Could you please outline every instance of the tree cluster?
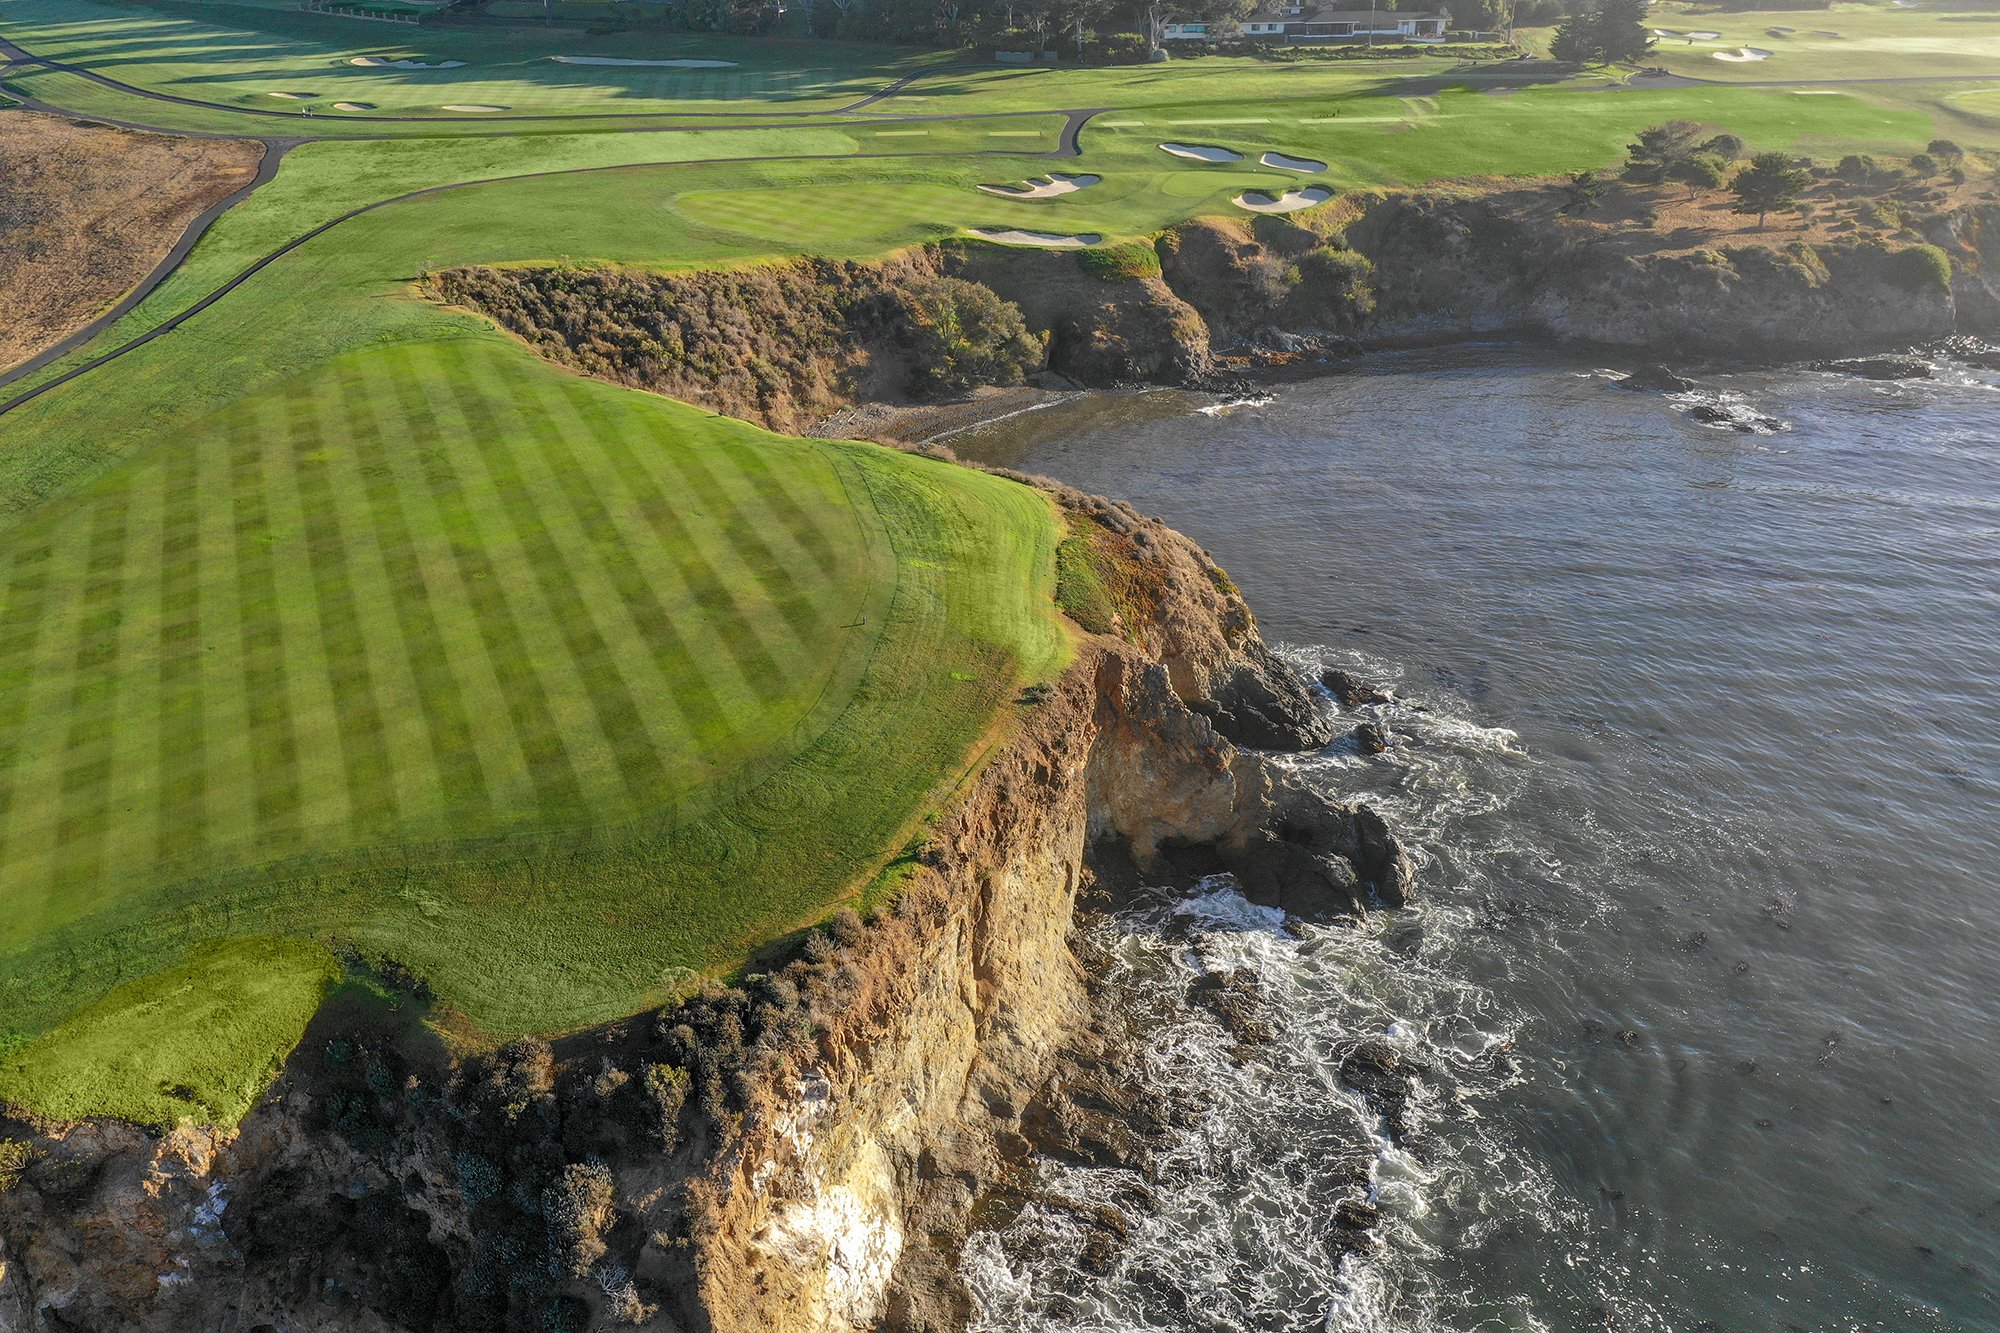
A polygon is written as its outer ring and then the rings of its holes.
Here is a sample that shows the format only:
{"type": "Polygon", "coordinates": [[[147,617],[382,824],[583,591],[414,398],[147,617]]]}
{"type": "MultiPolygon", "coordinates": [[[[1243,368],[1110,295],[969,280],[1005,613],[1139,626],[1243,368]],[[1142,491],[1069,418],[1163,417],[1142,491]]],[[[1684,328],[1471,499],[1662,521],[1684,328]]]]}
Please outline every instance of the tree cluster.
{"type": "Polygon", "coordinates": [[[1590,9],[1569,18],[1559,25],[1551,41],[1550,54],[1553,59],[1570,64],[1636,63],[1651,51],[1655,40],[1647,20],[1648,0],[1595,0],[1590,9]]]}

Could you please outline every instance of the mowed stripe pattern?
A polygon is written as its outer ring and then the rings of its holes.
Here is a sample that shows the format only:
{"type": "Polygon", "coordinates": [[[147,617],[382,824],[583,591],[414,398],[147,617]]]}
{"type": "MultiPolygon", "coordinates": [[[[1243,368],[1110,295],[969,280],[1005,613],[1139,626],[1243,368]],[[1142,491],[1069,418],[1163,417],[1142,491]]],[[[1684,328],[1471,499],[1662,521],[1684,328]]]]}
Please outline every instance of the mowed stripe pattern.
{"type": "Polygon", "coordinates": [[[749,759],[809,742],[806,715],[864,643],[872,539],[823,453],[662,413],[646,399],[539,369],[524,376],[518,351],[482,340],[360,353],[309,379],[239,405],[198,436],[170,442],[17,533],[0,558],[0,848],[0,952],[164,882],[363,846],[610,822],[655,812],[749,759]]]}

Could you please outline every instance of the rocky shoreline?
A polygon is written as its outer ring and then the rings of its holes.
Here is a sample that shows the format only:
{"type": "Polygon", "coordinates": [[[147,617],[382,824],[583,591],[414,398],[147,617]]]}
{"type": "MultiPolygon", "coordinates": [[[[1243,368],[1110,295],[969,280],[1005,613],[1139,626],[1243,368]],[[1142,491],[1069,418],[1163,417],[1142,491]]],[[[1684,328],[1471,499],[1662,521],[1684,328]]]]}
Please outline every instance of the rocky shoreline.
{"type": "MultiPolygon", "coordinates": [[[[1317,748],[1331,731],[1307,684],[1267,652],[1239,592],[1195,544],[1122,505],[1058,490],[1072,521],[1141,580],[1114,633],[1084,637],[1075,664],[1023,706],[1016,730],[933,829],[893,909],[869,924],[847,914],[738,987],[705,989],[681,1006],[546,1043],[526,1040],[465,1062],[426,1056],[402,1036],[329,1012],[316,1021],[280,1081],[235,1135],[183,1128],[159,1137],[123,1124],[0,1125],[0,1136],[27,1149],[0,1187],[0,1329],[659,1329],[682,1330],[962,1329],[969,1311],[956,1254],[979,1217],[1020,1197],[1022,1163],[1035,1152],[1134,1165],[1173,1108],[1138,1090],[1120,1017],[1101,1003],[1074,926],[1080,897],[1105,905],[1136,883],[1176,883],[1228,869],[1252,899],[1304,916],[1336,917],[1399,904],[1412,889],[1411,860],[1380,817],[1292,786],[1259,750],[1317,748]]],[[[1094,1245],[1116,1244],[1120,1206],[1092,1202],[1094,1245]]]]}

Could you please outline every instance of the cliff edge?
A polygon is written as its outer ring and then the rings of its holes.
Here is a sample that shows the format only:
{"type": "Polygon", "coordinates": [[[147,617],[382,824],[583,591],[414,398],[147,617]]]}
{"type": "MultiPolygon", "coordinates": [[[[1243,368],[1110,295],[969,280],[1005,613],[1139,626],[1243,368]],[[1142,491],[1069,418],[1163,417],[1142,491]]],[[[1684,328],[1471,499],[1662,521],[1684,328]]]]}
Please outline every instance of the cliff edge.
{"type": "MultiPolygon", "coordinates": [[[[1058,679],[1028,690],[1005,738],[899,868],[893,902],[868,923],[847,912],[728,989],[710,984],[676,1007],[550,1042],[526,1041],[454,1062],[384,1012],[323,1011],[280,1081],[234,1136],[184,1128],[158,1137],[121,1124],[0,1125],[0,1329],[565,1330],[635,1327],[705,1333],[961,1328],[969,1312],[955,1263],[977,1207],[1038,1146],[1115,1161],[1143,1152],[1148,1112],[1121,1077],[1116,1020],[1098,1011],[1071,930],[1080,895],[1124,882],[1162,883],[1229,869],[1252,897],[1304,915],[1340,915],[1400,903],[1411,889],[1411,859],[1377,815],[1290,786],[1264,756],[1229,739],[1293,750],[1325,741],[1325,725],[1303,683],[1266,651],[1239,591],[1192,542],[1123,506],[1062,491],[1077,569],[1093,575],[1106,619],[1058,679]]],[[[399,1002],[421,1011],[421,986],[386,977],[399,1002]]]]}

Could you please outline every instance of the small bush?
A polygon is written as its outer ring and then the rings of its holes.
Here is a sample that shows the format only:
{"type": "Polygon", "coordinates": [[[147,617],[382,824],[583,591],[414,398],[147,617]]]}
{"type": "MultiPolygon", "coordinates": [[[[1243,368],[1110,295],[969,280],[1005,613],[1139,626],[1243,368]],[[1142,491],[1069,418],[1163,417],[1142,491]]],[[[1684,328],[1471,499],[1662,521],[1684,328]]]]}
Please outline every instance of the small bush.
{"type": "Polygon", "coordinates": [[[1867,185],[1876,181],[1881,174],[1880,164],[1871,156],[1860,154],[1850,154],[1841,158],[1835,169],[1836,178],[1851,184],[1867,185]]]}
{"type": "Polygon", "coordinates": [[[29,1144],[17,1140],[0,1138],[0,1192],[8,1189],[17,1183],[32,1159],[32,1151],[29,1144]]]}
{"type": "Polygon", "coordinates": [[[1040,364],[1044,348],[1028,329],[1020,309],[985,286],[958,278],[940,277],[918,283],[903,293],[911,324],[911,343],[916,354],[915,377],[921,387],[956,392],[975,385],[1019,385],[1027,372],[1040,364]]]}
{"type": "Polygon", "coordinates": [[[1312,251],[1299,260],[1298,270],[1301,284],[1321,302],[1356,315],[1367,315],[1375,309],[1375,295],[1370,281],[1375,271],[1372,260],[1359,252],[1326,245],[1312,251]]]}
{"type": "Polygon", "coordinates": [[[592,1163],[566,1165],[558,1178],[542,1191],[541,1207],[547,1225],[550,1260],[555,1270],[571,1277],[585,1277],[607,1251],[602,1235],[611,1222],[615,1187],[610,1171],[602,1163],[592,1163]]]}
{"type": "Polygon", "coordinates": [[[1925,150],[1928,155],[1948,163],[1957,164],[1964,156],[1963,148],[1949,139],[1940,138],[1930,141],[1925,150]]]}
{"type": "Polygon", "coordinates": [[[1952,266],[1949,256],[1936,245],[1923,244],[1908,247],[1891,254],[1887,271],[1889,279],[1898,286],[1913,291],[1949,288],[1952,275],[1952,266]]]}
{"type": "Polygon", "coordinates": [[[1086,273],[1105,281],[1115,282],[1161,276],[1162,271],[1159,255],[1150,243],[1133,241],[1075,251],[1077,261],[1086,273]]]}
{"type": "Polygon", "coordinates": [[[1927,153],[1919,153],[1909,158],[1909,167],[1912,172],[1924,178],[1938,173],[1940,165],[1937,159],[1927,153]]]}
{"type": "Polygon", "coordinates": [[[671,1153],[680,1142],[680,1121],[690,1088],[690,1080],[686,1070],[672,1065],[650,1064],[643,1069],[642,1083],[652,1136],[662,1151],[671,1153]]]}

